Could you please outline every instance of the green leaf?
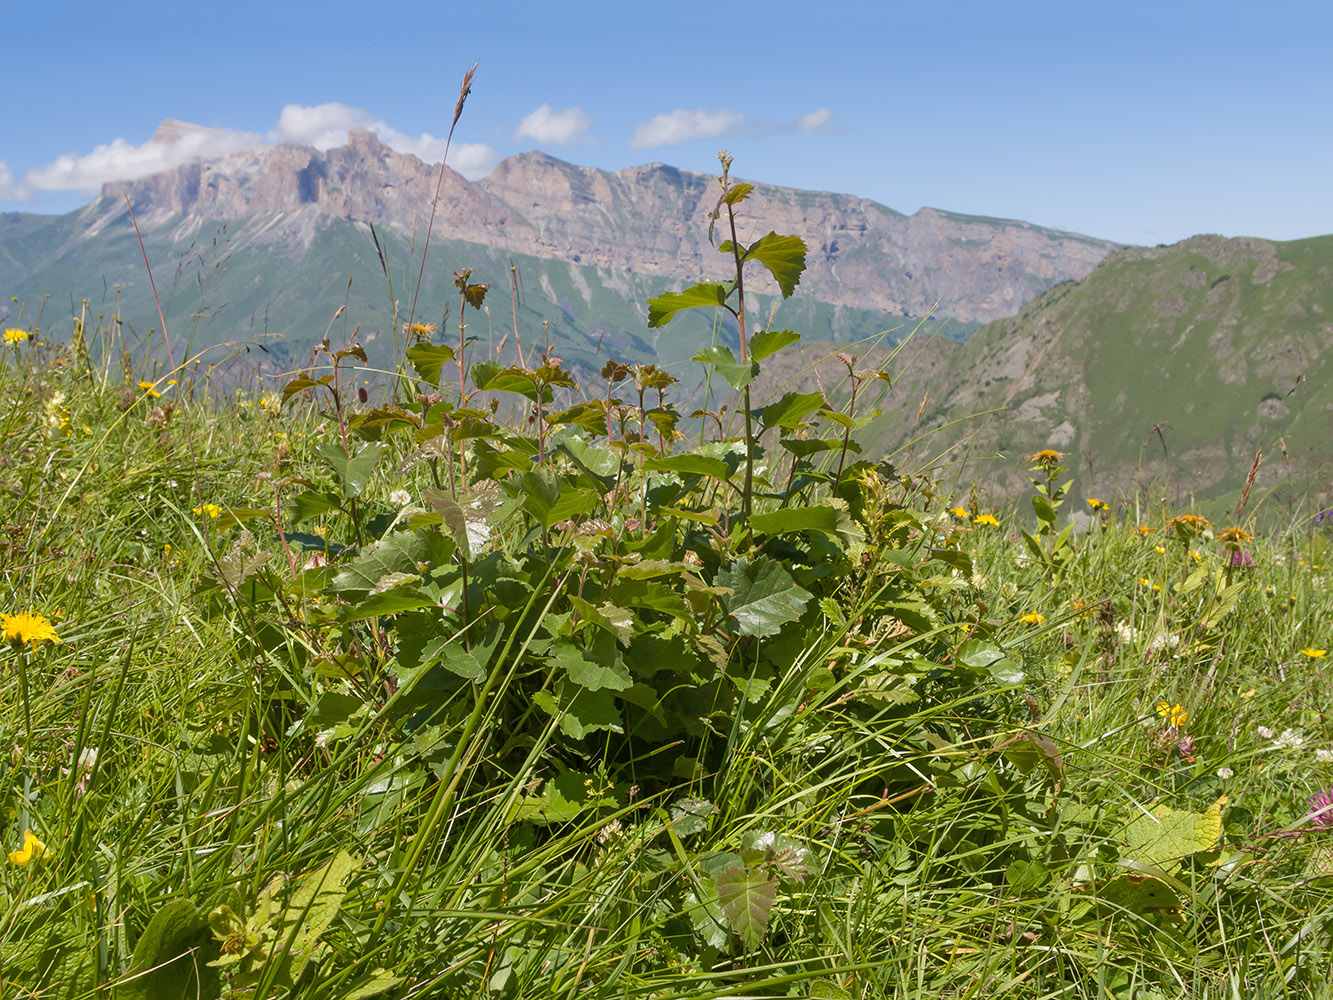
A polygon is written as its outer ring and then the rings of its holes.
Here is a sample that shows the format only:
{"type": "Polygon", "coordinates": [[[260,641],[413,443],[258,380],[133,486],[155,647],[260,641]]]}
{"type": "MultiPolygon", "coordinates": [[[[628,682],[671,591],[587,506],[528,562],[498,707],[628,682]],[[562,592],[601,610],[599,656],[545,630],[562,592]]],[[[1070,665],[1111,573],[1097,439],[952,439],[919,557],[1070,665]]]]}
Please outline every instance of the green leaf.
{"type": "Polygon", "coordinates": [[[716,371],[735,389],[740,390],[750,383],[759,373],[759,364],[752,360],[748,365],[737,363],[733,354],[728,348],[719,346],[702,350],[693,356],[693,360],[713,365],[716,371]]]}
{"type": "Polygon", "coordinates": [[[361,981],[347,992],[341,994],[341,1000],[363,1000],[386,992],[405,980],[381,968],[374,969],[369,977],[361,981]]]}
{"type": "MultiPolygon", "coordinates": [[[[843,439],[796,439],[784,438],[779,442],[782,447],[799,458],[807,457],[821,452],[838,451],[844,447],[843,439]]],[[[847,440],[845,445],[849,453],[860,454],[862,450],[860,445],[854,440],[847,440]]]]}
{"type": "Polygon", "coordinates": [[[350,455],[344,452],[339,443],[331,441],[320,445],[316,450],[316,454],[337,474],[341,483],[343,496],[349,498],[359,496],[367,483],[382,452],[382,446],[378,443],[368,443],[360,451],[350,455]]]}
{"type": "Polygon", "coordinates": [[[649,310],[648,327],[653,328],[663,326],[670,322],[679,311],[693,308],[725,306],[728,290],[726,285],[718,283],[699,283],[688,287],[678,293],[667,292],[648,300],[649,310]]]}
{"type": "Polygon", "coordinates": [[[300,880],[283,915],[279,941],[294,931],[286,958],[290,964],[287,974],[292,982],[298,980],[305,966],[313,955],[313,950],[320,936],[325,932],[339,912],[345,893],[343,882],[359,867],[359,862],[345,851],[340,850],[329,862],[300,880]]]}
{"type": "Polygon", "coordinates": [[[745,254],[745,262],[756,260],[767,268],[777,283],[784,299],[792,296],[806,266],[806,243],[798,236],[780,236],[772,231],[749,247],[745,254]]]}
{"type": "Polygon", "coordinates": [[[306,491],[294,497],[291,502],[292,515],[292,523],[296,524],[339,508],[342,502],[336,494],[326,492],[306,491]]]}
{"type": "Polygon", "coordinates": [[[442,368],[445,363],[455,359],[455,354],[449,346],[421,343],[407,349],[406,356],[421,380],[438,387],[441,379],[442,368]]]}
{"type": "Polygon", "coordinates": [[[761,423],[765,429],[780,427],[791,429],[800,428],[805,417],[826,404],[825,398],[821,392],[803,393],[788,392],[775,402],[758,410],[757,414],[761,423]]]}
{"type": "Polygon", "coordinates": [[[1046,524],[1052,524],[1056,518],[1056,512],[1048,500],[1044,497],[1038,494],[1034,494],[1031,499],[1032,505],[1035,513],[1039,520],[1046,524]]]}
{"type": "Polygon", "coordinates": [[[538,468],[524,474],[517,481],[523,508],[546,529],[576,515],[585,513],[596,505],[591,491],[570,486],[555,474],[547,470],[538,468]]]}
{"type": "Polygon", "coordinates": [[[551,661],[562,668],[569,680],[590,691],[606,689],[623,690],[631,686],[632,679],[612,636],[604,632],[597,632],[589,650],[584,650],[570,640],[560,639],[553,643],[548,655],[551,661]]]}
{"type": "Polygon", "coordinates": [[[749,342],[749,349],[750,357],[755,361],[761,361],[788,346],[800,340],[800,334],[785,329],[777,331],[762,331],[754,335],[749,342]]]}
{"type": "Polygon", "coordinates": [[[716,875],[715,883],[720,905],[731,926],[748,948],[756,948],[763,940],[777,893],[776,881],[768,870],[762,867],[750,868],[735,866],[716,875]]]}
{"type": "Polygon", "coordinates": [[[752,560],[741,558],[718,573],[715,582],[716,586],[729,588],[734,592],[723,600],[728,611],[736,621],[741,634],[762,637],[776,635],[787,622],[798,619],[813,595],[798,585],[782,565],[768,556],[761,555],[752,560]]]}
{"type": "Polygon", "coordinates": [[[548,691],[538,691],[533,696],[533,702],[549,714],[558,717],[560,730],[572,738],[581,739],[592,732],[601,731],[623,732],[619,708],[611,694],[607,690],[590,691],[575,685],[566,683],[561,691],[558,699],[548,691]]]}
{"type": "Polygon", "coordinates": [[[206,965],[220,956],[218,942],[213,938],[207,917],[190,899],[174,899],[160,907],[146,926],[135,947],[129,973],[133,977],[116,989],[117,998],[143,998],[147,1000],[189,1000],[196,997],[219,997],[222,989],[218,969],[206,965]]]}
{"type": "Polygon", "coordinates": [[[722,197],[722,202],[729,205],[735,205],[746,199],[753,190],[754,186],[750,183],[742,182],[729,187],[722,197]]]}
{"type": "Polygon", "coordinates": [[[357,594],[368,595],[386,575],[393,573],[420,573],[421,564],[430,567],[444,563],[448,554],[446,550],[448,543],[437,531],[394,531],[374,543],[355,558],[334,577],[330,589],[350,600],[355,600],[357,594]]]}
{"type": "Polygon", "coordinates": [[[750,523],[755,531],[769,535],[812,530],[819,531],[831,536],[848,540],[862,538],[862,532],[846,511],[830,506],[784,508],[771,512],[752,515],[750,523]]]}
{"type": "Polygon", "coordinates": [[[709,816],[716,812],[716,807],[707,799],[687,797],[673,804],[670,809],[671,824],[675,831],[682,839],[704,830],[709,816]]]}
{"type": "Polygon", "coordinates": [[[726,461],[718,458],[689,453],[684,453],[658,459],[650,459],[644,462],[644,471],[659,471],[672,472],[684,475],[696,475],[705,476],[724,481],[729,480],[734,473],[738,463],[726,461]]]}
{"type": "Polygon", "coordinates": [[[282,401],[284,405],[291,397],[308,388],[330,386],[333,380],[333,375],[329,374],[314,380],[305,376],[300,376],[285,385],[282,394],[282,401]]]}
{"type": "Polygon", "coordinates": [[[1004,651],[992,643],[979,639],[969,639],[960,645],[955,655],[956,662],[964,666],[976,669],[985,669],[1005,657],[1004,651]]]}
{"type": "Polygon", "coordinates": [[[1188,889],[1178,881],[1165,874],[1148,870],[1121,873],[1097,888],[1097,896],[1106,902],[1135,914],[1173,913],[1182,909],[1189,897],[1188,889]]]}
{"type": "Polygon", "coordinates": [[[1179,863],[1192,854],[1212,850],[1217,844],[1222,831],[1221,806],[1227,800],[1223,796],[1208,809],[1200,813],[1174,809],[1164,804],[1156,806],[1147,814],[1140,811],[1123,831],[1131,856],[1140,861],[1161,866],[1179,863]]]}

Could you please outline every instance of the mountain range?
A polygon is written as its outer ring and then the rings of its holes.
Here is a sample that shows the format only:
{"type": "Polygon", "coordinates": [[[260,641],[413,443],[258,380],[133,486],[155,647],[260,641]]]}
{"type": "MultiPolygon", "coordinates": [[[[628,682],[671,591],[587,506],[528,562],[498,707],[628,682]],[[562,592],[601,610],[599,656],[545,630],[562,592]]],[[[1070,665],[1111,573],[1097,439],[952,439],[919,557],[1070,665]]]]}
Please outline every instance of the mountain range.
{"type": "MultiPolygon", "coordinates": [[[[0,215],[0,290],[29,304],[50,293],[73,305],[118,287],[121,314],[139,330],[158,325],[129,214],[131,205],[162,288],[172,289],[168,326],[191,332],[195,347],[278,331],[267,345],[285,360],[297,359],[322,337],[337,307],[345,306],[338,329],[359,327],[362,339],[391,332],[394,300],[401,323],[407,316],[440,168],[391,149],[366,130],[351,131],[346,145],[325,151],[290,145],[255,148],[104,188],[100,199],[65,216],[0,215]],[[393,280],[392,298],[377,254],[377,243],[393,280]]],[[[454,304],[453,272],[466,266],[492,285],[488,338],[552,345],[562,356],[597,368],[606,353],[682,362],[715,334],[705,317],[672,326],[669,334],[647,330],[646,298],[695,280],[725,276],[727,261],[708,244],[708,218],[719,189],[711,176],[655,163],[614,172],[578,166],[536,151],[513,156],[475,183],[445,168],[416,319],[438,320],[454,304]]],[[[801,235],[809,245],[808,268],[795,298],[783,306],[780,322],[823,340],[848,341],[913,328],[925,318],[927,329],[961,341],[984,322],[1014,313],[1025,301],[1060,282],[1085,276],[1117,244],[1020,222],[923,209],[909,216],[856,196],[757,185],[743,217],[759,234],[770,229],[801,235]]],[[[751,288],[765,314],[777,303],[776,288],[759,281],[751,288]]],[[[157,136],[165,142],[196,126],[168,120],[157,136]]]]}

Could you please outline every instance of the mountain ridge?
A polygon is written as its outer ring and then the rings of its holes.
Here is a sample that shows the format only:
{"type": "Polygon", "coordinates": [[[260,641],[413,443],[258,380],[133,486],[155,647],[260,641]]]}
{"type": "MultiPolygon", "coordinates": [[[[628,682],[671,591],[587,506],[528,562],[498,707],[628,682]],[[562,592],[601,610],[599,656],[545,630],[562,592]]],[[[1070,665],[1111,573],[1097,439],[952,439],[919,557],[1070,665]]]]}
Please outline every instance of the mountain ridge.
{"type": "MultiPolygon", "coordinates": [[[[967,325],[999,318],[1058,281],[1081,278],[1118,243],[1030,224],[923,208],[910,216],[856,195],[796,190],[756,182],[751,204],[760,208],[763,227],[801,235],[811,247],[803,290],[832,305],[880,311],[899,317],[924,317],[936,306],[967,325]]],[[[725,275],[726,262],[707,245],[708,214],[717,199],[713,177],[663,164],[646,164],[614,172],[576,165],[537,150],[504,159],[487,177],[472,183],[446,166],[436,218],[436,234],[530,255],[642,272],[682,282],[725,275]]],[[[325,151],[289,145],[256,148],[188,164],[141,179],[104,185],[103,197],[129,197],[136,211],[160,209],[224,220],[315,204],[324,214],[377,225],[393,224],[424,232],[440,168],[391,149],[366,130],[353,129],[346,145],[325,151]]]]}

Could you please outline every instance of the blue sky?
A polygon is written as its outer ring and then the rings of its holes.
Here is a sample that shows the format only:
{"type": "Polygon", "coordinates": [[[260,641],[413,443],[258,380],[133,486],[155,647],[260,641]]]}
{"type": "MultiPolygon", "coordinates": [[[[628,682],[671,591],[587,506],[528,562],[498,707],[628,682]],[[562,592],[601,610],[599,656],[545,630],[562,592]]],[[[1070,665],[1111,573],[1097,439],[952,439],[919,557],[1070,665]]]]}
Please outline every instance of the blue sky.
{"type": "Polygon", "coordinates": [[[464,69],[481,62],[449,161],[475,177],[504,157],[529,148],[608,170],[653,161],[712,172],[718,148],[731,149],[738,177],[857,194],[909,213],[923,206],[1007,217],[1133,243],[1172,242],[1202,231],[1290,239],[1333,232],[1333,71],[1333,4],[1287,2],[1028,2],[848,3],[545,2],[437,3],[381,2],[73,3],[43,5],[7,3],[0,15],[7,79],[0,156],[0,210],[65,212],[87,201],[111,174],[141,172],[202,151],[149,144],[158,122],[171,117],[225,130],[224,146],[282,140],[329,144],[351,124],[370,124],[392,144],[437,161],[464,69]]]}

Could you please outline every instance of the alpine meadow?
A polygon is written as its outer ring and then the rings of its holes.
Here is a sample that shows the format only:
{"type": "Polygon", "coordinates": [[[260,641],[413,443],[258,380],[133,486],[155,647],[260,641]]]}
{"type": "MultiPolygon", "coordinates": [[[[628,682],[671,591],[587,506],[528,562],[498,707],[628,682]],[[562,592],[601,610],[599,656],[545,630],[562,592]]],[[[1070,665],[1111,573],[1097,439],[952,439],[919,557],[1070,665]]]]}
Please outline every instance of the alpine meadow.
{"type": "MultiPolygon", "coordinates": [[[[692,998],[1135,1000],[1328,997],[1333,954],[1333,625],[1327,484],[1327,283],[1298,303],[1282,276],[1327,276],[1327,238],[1290,244],[1209,240],[1153,251],[986,221],[1050,267],[1024,267],[1022,302],[995,290],[946,345],[929,308],[887,314],[835,298],[792,303],[821,235],[778,230],[725,150],[708,187],[706,227],[687,235],[718,265],[700,279],[625,277],[610,339],[559,335],[559,301],[522,312],[512,257],[431,239],[448,215],[443,162],[410,239],[377,225],[336,230],[379,277],[376,292],[312,318],[304,355],[263,340],[193,343],[161,309],[160,247],[140,241],[129,191],[118,245],[158,273],[150,295],[98,305],[15,300],[0,346],[2,630],[0,673],[0,998],[233,998],[692,998]],[[1143,358],[1171,339],[1188,346],[1190,402],[1166,430],[1127,422],[1187,379],[1143,374],[1143,358]],[[1271,357],[1222,329],[1255,332],[1276,315],[1291,321],[1271,357]],[[1057,389],[1085,340],[1101,350],[1080,394],[1057,389]],[[1154,313],[1179,279],[1189,284],[1174,313],[1154,313]],[[1254,413],[1223,419],[1242,388],[1254,413]],[[1311,403],[1286,391],[1309,371],[1311,403]]],[[[210,262],[188,315],[208,317],[210,262]]],[[[452,115],[458,125],[473,79],[467,72],[452,115]]],[[[323,281],[349,286],[330,252],[323,281]]],[[[6,267],[30,231],[10,229],[6,267]]],[[[236,250],[235,273],[265,271],[236,250]]]]}

